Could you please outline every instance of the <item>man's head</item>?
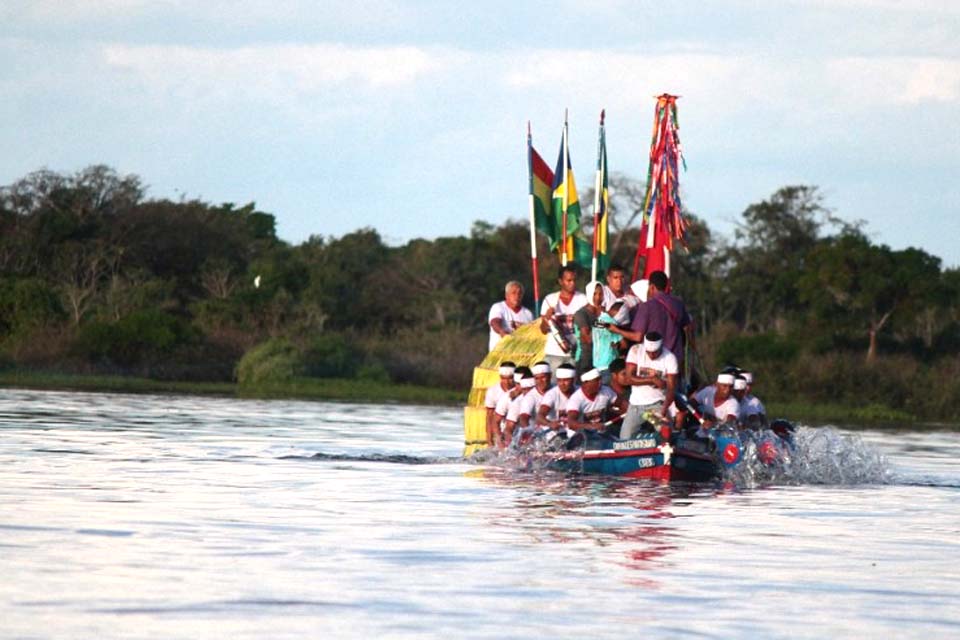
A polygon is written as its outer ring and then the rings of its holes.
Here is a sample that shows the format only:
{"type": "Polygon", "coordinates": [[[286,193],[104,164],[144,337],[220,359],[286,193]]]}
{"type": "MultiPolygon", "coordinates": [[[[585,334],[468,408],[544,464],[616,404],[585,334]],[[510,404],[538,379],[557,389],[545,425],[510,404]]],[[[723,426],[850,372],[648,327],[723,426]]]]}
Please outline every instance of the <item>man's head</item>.
{"type": "Polygon", "coordinates": [[[625,294],[625,272],[623,267],[618,264],[612,264],[608,270],[606,276],[606,281],[607,285],[616,296],[621,296],[625,294]]]}
{"type": "Polygon", "coordinates": [[[520,366],[515,369],[514,376],[514,382],[519,384],[522,379],[527,376],[532,376],[532,372],[530,368],[526,366],[520,366]]]}
{"type": "Polygon", "coordinates": [[[514,383],[514,374],[517,366],[511,361],[505,361],[500,364],[499,368],[500,384],[504,389],[508,389],[512,387],[514,383]]]}
{"type": "Polygon", "coordinates": [[[517,281],[509,281],[505,287],[505,300],[508,306],[513,309],[516,309],[520,306],[524,291],[522,284],[517,281]]]}
{"type": "Polygon", "coordinates": [[[599,391],[601,385],[600,374],[596,367],[587,371],[581,375],[581,389],[583,390],[584,394],[591,398],[595,397],[599,391]]]}
{"type": "Polygon", "coordinates": [[[573,389],[576,375],[576,370],[572,365],[564,363],[559,366],[556,371],[557,385],[560,390],[564,395],[569,396],[573,389]]]}
{"type": "Polygon", "coordinates": [[[589,303],[596,307],[602,307],[604,297],[603,294],[603,285],[598,281],[590,281],[585,288],[585,293],[589,303]]]}
{"type": "Polygon", "coordinates": [[[661,355],[662,349],[663,339],[661,334],[655,331],[651,331],[645,334],[643,344],[644,350],[651,359],[656,359],[661,355]]]}
{"type": "Polygon", "coordinates": [[[732,394],[736,397],[738,401],[742,400],[746,393],[747,385],[746,379],[742,376],[735,376],[734,381],[732,394]]]}
{"type": "Polygon", "coordinates": [[[650,274],[649,279],[650,290],[651,294],[655,292],[665,292],[667,289],[670,281],[664,271],[655,271],[650,274]]]}
{"type": "Polygon", "coordinates": [[[519,382],[521,393],[524,394],[528,392],[536,386],[536,382],[532,374],[525,374],[523,378],[519,382]]]}
{"type": "Polygon", "coordinates": [[[716,383],[716,389],[715,400],[722,402],[723,401],[730,397],[735,379],[734,375],[729,373],[722,373],[717,376],[716,383]]]}
{"type": "Polygon", "coordinates": [[[537,388],[541,393],[546,391],[549,387],[551,375],[551,369],[548,363],[544,361],[541,361],[534,364],[531,368],[536,385],[537,388]]]}
{"type": "Polygon", "coordinates": [[[626,362],[624,358],[618,357],[611,362],[609,366],[609,370],[612,381],[623,387],[629,386],[627,379],[627,373],[626,362]]]}
{"type": "Polygon", "coordinates": [[[753,381],[754,379],[752,372],[746,371],[742,371],[741,374],[744,379],[745,379],[746,383],[746,395],[752,392],[753,381]]]}
{"type": "Polygon", "coordinates": [[[572,264],[568,264],[568,265],[560,267],[558,274],[558,282],[563,293],[572,294],[576,291],[576,282],[577,272],[576,267],[572,264]]]}

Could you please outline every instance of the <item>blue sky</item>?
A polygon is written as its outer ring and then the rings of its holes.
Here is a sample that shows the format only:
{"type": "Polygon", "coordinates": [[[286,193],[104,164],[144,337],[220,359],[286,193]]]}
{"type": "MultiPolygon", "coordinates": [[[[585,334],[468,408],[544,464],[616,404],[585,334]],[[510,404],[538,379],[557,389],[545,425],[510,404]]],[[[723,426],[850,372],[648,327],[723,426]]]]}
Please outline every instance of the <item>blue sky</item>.
{"type": "Polygon", "coordinates": [[[686,206],[722,233],[730,233],[743,208],[788,184],[817,184],[837,216],[865,220],[871,238],[896,248],[918,246],[942,258],[947,267],[960,263],[960,3],[880,0],[736,1],[687,3],[590,1],[452,3],[375,1],[271,2],[156,0],[9,0],[0,5],[0,185],[43,167],[68,173],[97,162],[143,177],[151,197],[196,197],[213,202],[256,203],[277,217],[280,237],[297,244],[313,234],[338,236],[363,226],[374,226],[391,244],[417,237],[466,234],[476,219],[495,223],[526,216],[525,122],[532,120],[535,144],[551,165],[556,158],[564,109],[569,108],[571,157],[581,188],[592,182],[599,110],[606,107],[610,169],[643,178],[655,94],[680,93],[680,125],[689,169],[681,178],[686,206]]]}

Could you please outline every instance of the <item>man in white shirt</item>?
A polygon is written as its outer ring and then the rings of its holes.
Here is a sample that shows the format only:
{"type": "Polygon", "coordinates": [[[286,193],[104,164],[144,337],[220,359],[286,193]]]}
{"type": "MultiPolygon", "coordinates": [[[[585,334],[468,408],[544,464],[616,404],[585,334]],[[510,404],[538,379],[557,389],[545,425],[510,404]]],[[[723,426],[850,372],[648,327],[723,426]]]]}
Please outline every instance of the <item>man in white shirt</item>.
{"type": "Polygon", "coordinates": [[[601,387],[600,372],[594,368],[581,375],[581,387],[573,393],[566,405],[566,419],[567,427],[572,430],[592,429],[599,430],[603,428],[604,421],[608,418],[611,407],[615,400],[615,393],[607,387],[601,387]]]}
{"type": "Polygon", "coordinates": [[[767,422],[767,418],[765,408],[760,400],[752,394],[753,382],[753,376],[751,372],[743,371],[741,374],[745,381],[746,385],[745,391],[740,402],[740,422],[744,427],[756,428],[766,426],[767,422]]]}
{"type": "Polygon", "coordinates": [[[718,423],[731,422],[736,423],[739,418],[740,409],[737,400],[732,394],[735,377],[732,373],[722,373],[717,376],[716,384],[705,387],[692,396],[699,406],[700,411],[705,421],[705,427],[713,426],[718,423]]]}
{"type": "Polygon", "coordinates": [[[532,374],[527,374],[519,381],[520,393],[510,401],[505,416],[505,426],[503,434],[503,441],[506,446],[513,442],[513,436],[520,418],[522,408],[530,394],[535,391],[536,382],[532,374]]]}
{"type": "Polygon", "coordinates": [[[503,394],[507,393],[514,385],[513,376],[516,368],[513,362],[505,361],[499,367],[499,383],[489,386],[485,393],[486,424],[487,446],[499,446],[501,433],[496,415],[497,402],[503,394]]]}
{"type": "Polygon", "coordinates": [[[539,405],[537,416],[537,424],[544,427],[548,427],[558,431],[562,426],[567,404],[575,389],[575,369],[572,365],[566,364],[560,366],[555,373],[557,384],[546,392],[539,405]]]}
{"type": "Polygon", "coordinates": [[[643,342],[633,345],[629,351],[626,359],[627,381],[631,384],[630,403],[620,431],[620,439],[632,439],[641,428],[649,411],[663,417],[674,401],[679,368],[675,355],[663,347],[663,337],[657,332],[648,332],[644,337],[643,342]]]}
{"type": "Polygon", "coordinates": [[[614,315],[614,322],[619,325],[629,323],[631,311],[640,303],[640,299],[636,296],[626,284],[626,275],[625,270],[620,264],[612,264],[608,270],[605,278],[603,307],[609,309],[617,300],[622,300],[623,305],[614,315]]]}
{"type": "Polygon", "coordinates": [[[492,305],[488,314],[488,322],[490,329],[488,350],[492,351],[503,337],[510,334],[517,328],[534,320],[533,313],[521,305],[524,290],[522,285],[516,281],[506,283],[505,290],[505,299],[492,305]]]}
{"type": "Polygon", "coordinates": [[[587,304],[586,296],[576,290],[576,266],[567,265],[560,268],[558,279],[560,291],[546,295],[541,308],[540,326],[542,333],[549,334],[545,345],[545,358],[554,372],[563,363],[572,363],[576,344],[574,314],[587,304]]]}
{"type": "Polygon", "coordinates": [[[520,441],[522,442],[525,435],[534,433],[538,430],[537,423],[538,410],[543,399],[550,389],[551,370],[548,363],[542,361],[535,364],[530,368],[533,374],[534,386],[530,391],[524,394],[516,410],[516,417],[512,418],[508,412],[508,420],[513,419],[519,427],[520,441]]]}

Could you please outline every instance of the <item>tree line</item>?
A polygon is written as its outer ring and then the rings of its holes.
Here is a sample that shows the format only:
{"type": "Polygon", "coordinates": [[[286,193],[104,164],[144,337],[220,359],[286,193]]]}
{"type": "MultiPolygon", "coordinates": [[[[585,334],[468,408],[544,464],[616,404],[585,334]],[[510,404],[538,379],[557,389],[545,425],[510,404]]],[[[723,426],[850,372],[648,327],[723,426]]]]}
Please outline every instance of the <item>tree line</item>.
{"type": "MultiPolygon", "coordinates": [[[[340,377],[468,388],[473,367],[485,354],[487,309],[502,296],[504,282],[515,279],[526,283],[526,305],[533,307],[527,222],[510,221],[498,226],[476,221],[468,236],[412,240],[401,246],[387,246],[375,229],[366,228],[338,237],[316,235],[296,246],[278,239],[274,217],[254,205],[148,198],[141,179],[98,164],[71,175],[40,170],[0,189],[0,367],[83,373],[119,373],[166,379],[255,381],[301,376],[340,377]]],[[[730,361],[757,369],[767,397],[850,403],[952,420],[960,406],[960,272],[920,249],[895,250],[871,240],[862,222],[841,220],[831,212],[815,186],[788,186],[744,210],[733,237],[720,236],[692,213],[687,249],[674,252],[673,286],[695,314],[704,365],[710,371],[730,361]]],[[[613,261],[632,266],[642,206],[643,185],[627,176],[611,177],[610,244],[613,261]]],[[[541,237],[541,292],[552,290],[558,264],[541,237]]]]}

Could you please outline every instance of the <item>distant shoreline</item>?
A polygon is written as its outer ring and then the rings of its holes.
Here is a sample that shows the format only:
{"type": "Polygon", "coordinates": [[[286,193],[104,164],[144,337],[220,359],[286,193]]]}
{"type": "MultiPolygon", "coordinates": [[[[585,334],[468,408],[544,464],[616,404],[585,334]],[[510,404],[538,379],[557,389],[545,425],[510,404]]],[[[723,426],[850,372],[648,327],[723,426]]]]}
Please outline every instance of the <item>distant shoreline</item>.
{"type": "Polygon", "coordinates": [[[456,406],[464,404],[467,393],[452,390],[421,386],[357,380],[304,378],[296,378],[287,382],[278,382],[260,385],[254,389],[242,388],[237,383],[210,382],[164,381],[137,377],[75,374],[8,370],[0,372],[0,388],[15,388],[45,390],[78,391],[141,394],[174,394],[261,399],[278,399],[411,404],[456,406]]]}

